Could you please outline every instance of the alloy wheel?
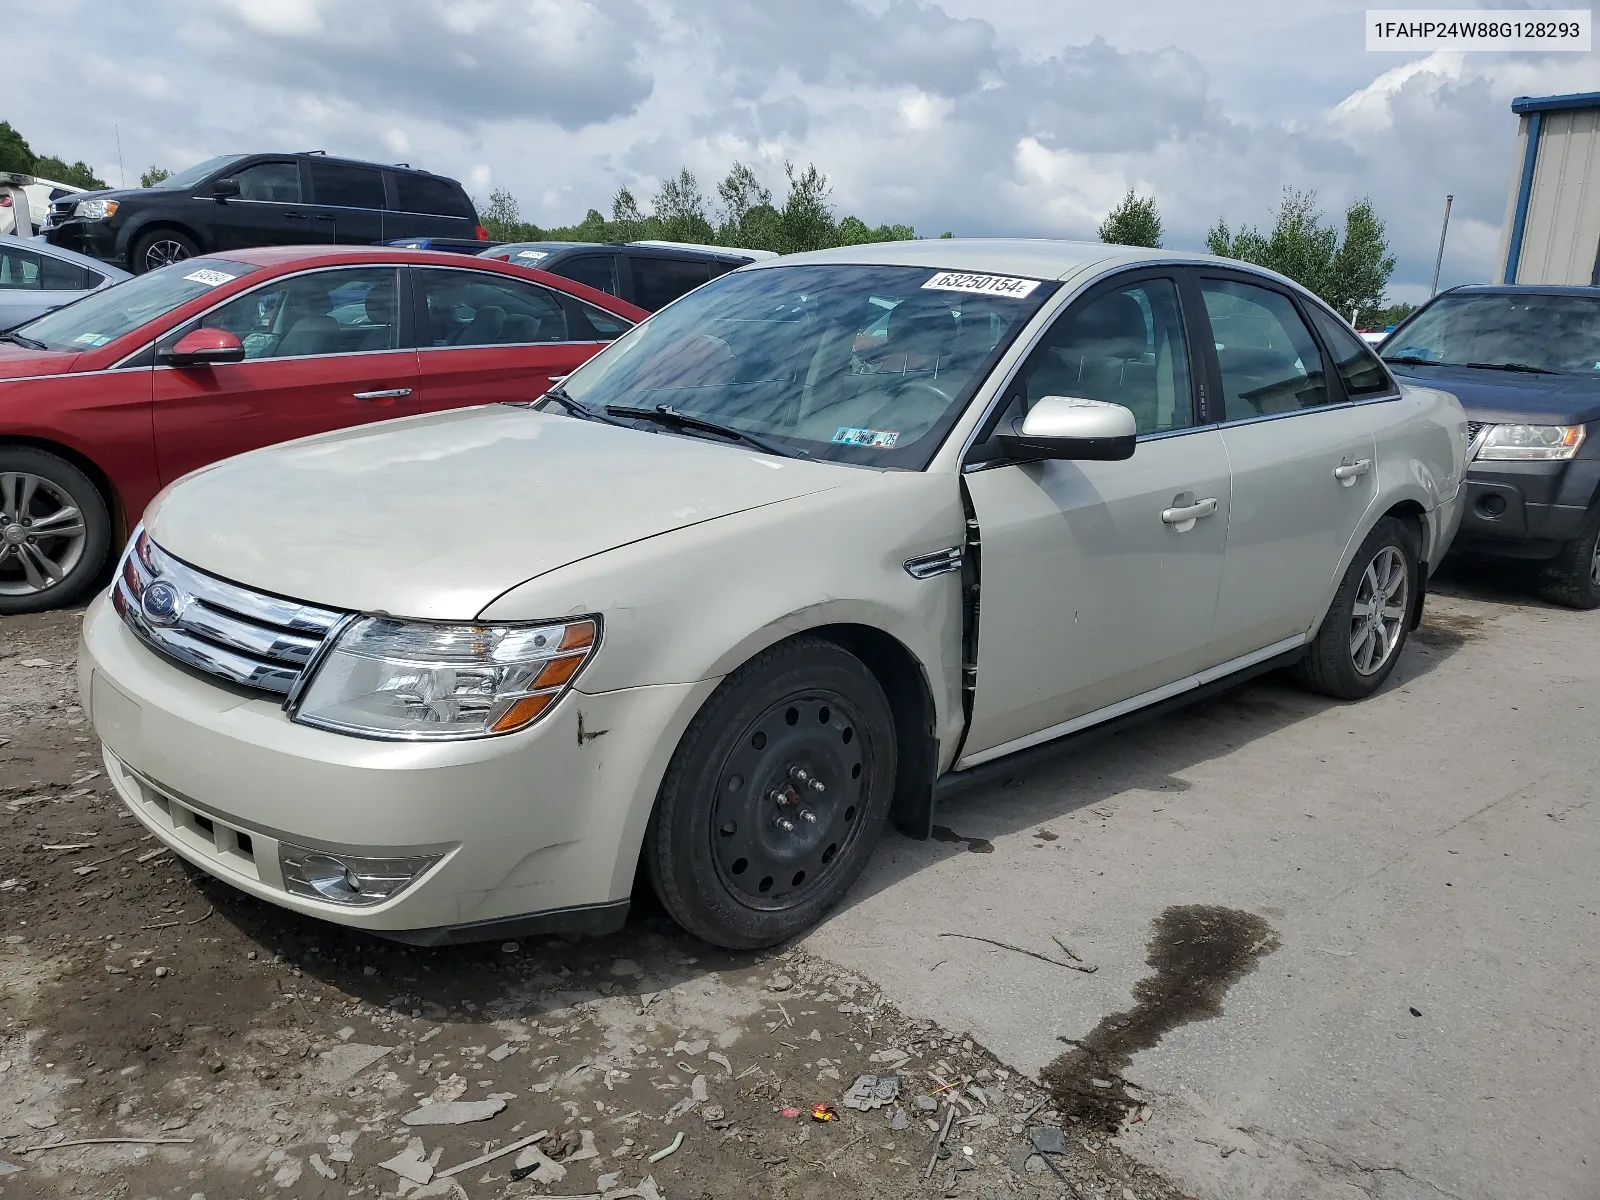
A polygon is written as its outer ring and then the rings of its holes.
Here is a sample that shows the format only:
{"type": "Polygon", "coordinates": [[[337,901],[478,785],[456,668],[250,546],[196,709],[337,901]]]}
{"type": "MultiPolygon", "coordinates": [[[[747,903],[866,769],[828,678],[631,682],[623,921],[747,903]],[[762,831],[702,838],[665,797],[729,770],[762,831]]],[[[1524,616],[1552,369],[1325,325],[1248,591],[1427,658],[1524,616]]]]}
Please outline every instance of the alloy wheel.
{"type": "Polygon", "coordinates": [[[822,887],[857,837],[867,808],[865,790],[871,775],[872,748],[860,734],[865,725],[851,704],[838,694],[812,693],[778,702],[750,724],[726,758],[717,777],[718,796],[709,832],[717,871],[730,893],[747,907],[779,910],[800,904],[822,887]]]}
{"type": "Polygon", "coordinates": [[[1384,667],[1400,642],[1408,614],[1409,586],[1406,559],[1400,550],[1391,544],[1380,549],[1363,572],[1353,605],[1349,646],[1352,662],[1357,672],[1365,676],[1373,675],[1384,667]]]}
{"type": "Polygon", "coordinates": [[[79,565],[88,538],[85,518],[69,493],[47,478],[26,472],[0,472],[0,595],[17,596],[36,594],[60,583],[79,565]]]}
{"type": "Polygon", "coordinates": [[[191,257],[189,249],[181,243],[173,240],[158,240],[150,243],[145,250],[145,262],[147,270],[154,270],[191,257]]]}
{"type": "Polygon", "coordinates": [[[1592,549],[1589,571],[1591,584],[1600,589],[1600,536],[1597,536],[1592,549]]]}

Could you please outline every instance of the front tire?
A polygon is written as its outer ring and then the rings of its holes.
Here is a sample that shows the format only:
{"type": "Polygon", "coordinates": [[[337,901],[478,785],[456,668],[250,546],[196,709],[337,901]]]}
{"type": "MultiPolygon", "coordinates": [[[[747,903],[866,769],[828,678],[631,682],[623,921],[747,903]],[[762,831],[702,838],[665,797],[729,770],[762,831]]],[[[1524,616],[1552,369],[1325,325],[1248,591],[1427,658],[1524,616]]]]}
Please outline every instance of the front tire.
{"type": "Polygon", "coordinates": [[[92,586],[105,563],[111,545],[111,521],[105,501],[92,481],[73,464],[51,453],[30,447],[0,447],[0,615],[40,611],[71,604],[92,586]]]}
{"type": "Polygon", "coordinates": [[[193,239],[177,231],[164,229],[151,232],[139,238],[130,255],[130,270],[135,274],[140,274],[193,257],[199,250],[193,239]]]}
{"type": "Polygon", "coordinates": [[[783,941],[809,928],[842,897],[860,873],[883,830],[897,773],[893,716],[879,683],[861,661],[833,643],[814,637],[797,637],[767,650],[727,677],[689,726],[667,769],[646,834],[643,856],[652,886],[673,918],[693,935],[728,949],[754,949],[783,941]]]}
{"type": "Polygon", "coordinates": [[[1300,680],[1313,690],[1341,700],[1361,700],[1377,691],[1392,673],[1406,641],[1419,580],[1418,556],[1410,530],[1397,519],[1385,517],[1377,523],[1353,558],[1320,629],[1298,670],[1300,680]]]}
{"type": "Polygon", "coordinates": [[[1546,601],[1579,610],[1590,610],[1600,607],[1600,505],[1596,505],[1587,516],[1578,536],[1563,545],[1556,557],[1541,568],[1539,576],[1538,592],[1546,601]]]}

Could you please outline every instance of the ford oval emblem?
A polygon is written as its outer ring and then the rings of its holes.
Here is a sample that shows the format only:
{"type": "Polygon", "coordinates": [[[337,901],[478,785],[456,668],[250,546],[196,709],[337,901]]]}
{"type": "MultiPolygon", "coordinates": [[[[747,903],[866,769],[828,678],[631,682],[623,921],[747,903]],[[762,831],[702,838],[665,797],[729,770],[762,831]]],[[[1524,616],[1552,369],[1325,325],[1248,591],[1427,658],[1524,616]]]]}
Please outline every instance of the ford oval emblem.
{"type": "Polygon", "coordinates": [[[184,597],[177,587],[167,581],[157,580],[149,585],[144,591],[141,604],[145,616],[152,623],[159,626],[170,626],[178,622],[184,607],[184,597]]]}

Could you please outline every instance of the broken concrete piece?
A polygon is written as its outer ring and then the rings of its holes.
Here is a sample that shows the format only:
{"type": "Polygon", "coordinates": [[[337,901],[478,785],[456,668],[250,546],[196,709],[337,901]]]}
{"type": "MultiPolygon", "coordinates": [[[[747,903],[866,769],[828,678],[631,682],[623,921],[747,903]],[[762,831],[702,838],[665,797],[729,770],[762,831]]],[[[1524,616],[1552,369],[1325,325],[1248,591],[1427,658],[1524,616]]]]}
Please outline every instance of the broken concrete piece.
{"type": "Polygon", "coordinates": [[[549,1185],[558,1183],[564,1180],[568,1169],[545,1154],[535,1145],[529,1145],[519,1153],[514,1165],[513,1179],[530,1179],[537,1183],[549,1185]]]}
{"type": "Polygon", "coordinates": [[[725,1055],[717,1051],[711,1051],[707,1056],[707,1060],[723,1067],[727,1075],[731,1077],[733,1073],[732,1069],[731,1062],[725,1055]]]}
{"type": "Polygon", "coordinates": [[[906,1129],[909,1124],[909,1119],[905,1109],[897,1107],[891,1117],[890,1126],[892,1130],[900,1131],[906,1129]]]}
{"type": "Polygon", "coordinates": [[[23,1168],[2,1160],[0,1160],[0,1177],[4,1177],[13,1174],[21,1173],[23,1168]]]}
{"type": "Polygon", "coordinates": [[[513,1047],[508,1043],[502,1043],[501,1045],[488,1052],[488,1058],[496,1062],[502,1061],[515,1052],[513,1047]]]}
{"type": "Polygon", "coordinates": [[[768,984],[769,988],[776,992],[785,992],[789,990],[793,987],[793,980],[786,974],[779,973],[772,976],[768,984]]]}
{"type": "Polygon", "coordinates": [[[597,1177],[596,1184],[602,1192],[606,1192],[614,1188],[621,1176],[621,1172],[610,1172],[597,1177]]]}
{"type": "Polygon", "coordinates": [[[404,1124],[414,1127],[420,1126],[457,1125],[486,1120],[506,1109],[506,1101],[499,1099],[476,1101],[453,1101],[441,1104],[426,1103],[401,1118],[404,1124]]]}
{"type": "Polygon", "coordinates": [[[394,1047],[367,1045],[356,1043],[343,1043],[319,1054],[318,1077],[323,1083],[333,1085],[345,1084],[389,1053],[394,1047]]]}
{"type": "Polygon", "coordinates": [[[1060,1126],[1040,1126],[1031,1130],[1031,1139],[1034,1149],[1042,1153],[1053,1154],[1065,1154],[1067,1150],[1066,1135],[1060,1126]]]}
{"type": "Polygon", "coordinates": [[[338,1172],[324,1163],[320,1155],[313,1152],[309,1157],[310,1165],[319,1176],[326,1179],[334,1179],[338,1177],[338,1172]]]}
{"type": "Polygon", "coordinates": [[[303,1164],[297,1157],[286,1161],[280,1166],[273,1179],[274,1184],[280,1188],[288,1188],[294,1186],[299,1180],[303,1171],[303,1164]]]}
{"type": "Polygon", "coordinates": [[[663,1123],[670,1123],[678,1119],[697,1106],[699,1102],[692,1095],[681,1099],[669,1108],[662,1118],[663,1123]]]}
{"type": "Polygon", "coordinates": [[[708,1082],[704,1075],[695,1075],[691,1085],[691,1095],[697,1102],[704,1102],[709,1099],[708,1082]]]}
{"type": "Polygon", "coordinates": [[[707,1039],[699,1039],[689,1042],[679,1040],[674,1047],[674,1053],[681,1053],[693,1056],[701,1055],[706,1053],[710,1044],[707,1039]]]}
{"type": "Polygon", "coordinates": [[[859,1076],[843,1096],[842,1102],[846,1107],[864,1111],[872,1110],[893,1102],[898,1099],[900,1092],[900,1078],[896,1075],[876,1075],[864,1074],[859,1076]]]}
{"type": "Polygon", "coordinates": [[[421,1138],[413,1138],[402,1153],[378,1165],[416,1184],[427,1184],[432,1180],[434,1168],[425,1155],[421,1138]]]}

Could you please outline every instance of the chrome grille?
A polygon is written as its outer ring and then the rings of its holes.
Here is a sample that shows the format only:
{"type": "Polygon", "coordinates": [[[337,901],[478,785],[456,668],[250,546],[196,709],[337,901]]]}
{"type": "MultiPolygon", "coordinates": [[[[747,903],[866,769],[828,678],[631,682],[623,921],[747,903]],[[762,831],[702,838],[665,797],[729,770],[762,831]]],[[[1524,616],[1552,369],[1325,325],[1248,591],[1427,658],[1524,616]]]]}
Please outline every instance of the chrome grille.
{"type": "Polygon", "coordinates": [[[349,617],[346,613],[274,597],[208,575],[170,556],[140,529],[124,555],[113,590],[113,604],[125,623],[151,648],[186,665],[246,687],[287,695],[333,631],[349,617]]]}

